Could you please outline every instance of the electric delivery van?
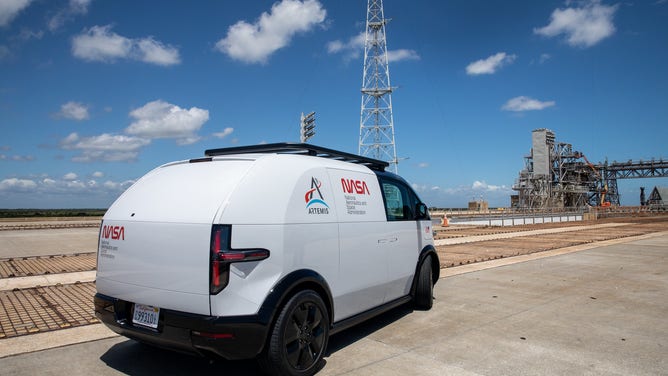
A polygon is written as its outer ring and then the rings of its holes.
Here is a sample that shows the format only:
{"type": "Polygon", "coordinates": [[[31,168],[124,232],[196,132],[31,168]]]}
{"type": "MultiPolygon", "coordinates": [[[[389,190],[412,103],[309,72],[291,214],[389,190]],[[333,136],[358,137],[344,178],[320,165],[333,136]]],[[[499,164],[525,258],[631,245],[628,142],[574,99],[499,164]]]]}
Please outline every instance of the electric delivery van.
{"type": "Polygon", "coordinates": [[[165,164],[146,174],[123,193],[106,212],[100,228],[95,303],[96,317],[117,333],[142,342],[174,350],[229,359],[257,358],[265,371],[272,374],[309,375],[320,370],[330,335],[399,305],[411,302],[419,309],[431,309],[433,288],[439,276],[439,261],[433,242],[432,225],[426,205],[402,178],[385,170],[386,162],[307,144],[274,144],[206,150],[205,157],[165,164]]]}

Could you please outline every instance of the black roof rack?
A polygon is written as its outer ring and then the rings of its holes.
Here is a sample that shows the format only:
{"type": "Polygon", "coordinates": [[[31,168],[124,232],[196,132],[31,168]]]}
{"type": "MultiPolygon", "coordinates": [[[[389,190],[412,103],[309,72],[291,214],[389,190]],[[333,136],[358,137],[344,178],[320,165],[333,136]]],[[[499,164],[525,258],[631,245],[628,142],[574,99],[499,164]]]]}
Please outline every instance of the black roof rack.
{"type": "Polygon", "coordinates": [[[205,151],[205,156],[209,157],[225,155],[261,153],[270,153],[293,154],[307,155],[328,158],[352,163],[361,164],[375,170],[382,171],[389,166],[388,162],[344,152],[304,143],[274,143],[267,144],[247,146],[211,149],[205,151]]]}

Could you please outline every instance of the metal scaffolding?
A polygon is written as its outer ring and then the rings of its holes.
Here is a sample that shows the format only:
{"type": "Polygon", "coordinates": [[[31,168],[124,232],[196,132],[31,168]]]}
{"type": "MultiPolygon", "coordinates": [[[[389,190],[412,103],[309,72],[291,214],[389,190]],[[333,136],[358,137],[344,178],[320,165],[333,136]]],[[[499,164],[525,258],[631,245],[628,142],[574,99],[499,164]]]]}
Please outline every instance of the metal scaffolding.
{"type": "Polygon", "coordinates": [[[391,94],[393,90],[390,83],[390,79],[387,52],[385,26],[388,21],[384,17],[382,0],[368,0],[363,72],[359,146],[359,155],[390,162],[390,169],[397,173],[397,161],[393,120],[391,94]]]}
{"type": "Polygon", "coordinates": [[[519,193],[513,198],[513,206],[529,209],[566,208],[578,208],[586,206],[617,206],[621,204],[617,184],[618,179],[661,177],[668,177],[668,160],[635,161],[591,164],[582,152],[574,151],[571,144],[555,142],[555,133],[548,129],[537,129],[532,132],[532,148],[530,154],[525,157],[525,168],[519,172],[519,176],[512,189],[519,193]]]}

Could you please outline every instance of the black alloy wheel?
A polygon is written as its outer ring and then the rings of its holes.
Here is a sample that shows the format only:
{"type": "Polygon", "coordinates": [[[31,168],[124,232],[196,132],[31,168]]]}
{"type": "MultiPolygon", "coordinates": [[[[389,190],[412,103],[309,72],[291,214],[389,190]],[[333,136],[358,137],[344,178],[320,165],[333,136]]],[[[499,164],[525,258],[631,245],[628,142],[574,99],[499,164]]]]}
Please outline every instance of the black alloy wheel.
{"type": "Polygon", "coordinates": [[[329,316],[323,301],[318,294],[310,290],[306,290],[298,293],[291,298],[282,310],[271,333],[271,337],[263,360],[261,364],[268,373],[278,375],[312,375],[321,369],[324,364],[323,358],[328,341],[329,329],[329,316]]]}

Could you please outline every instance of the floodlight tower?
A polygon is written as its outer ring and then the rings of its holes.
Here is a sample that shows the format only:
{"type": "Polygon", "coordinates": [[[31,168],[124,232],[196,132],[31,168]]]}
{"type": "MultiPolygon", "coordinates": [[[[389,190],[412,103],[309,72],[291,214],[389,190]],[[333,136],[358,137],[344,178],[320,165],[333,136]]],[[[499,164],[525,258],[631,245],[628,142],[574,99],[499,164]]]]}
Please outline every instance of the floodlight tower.
{"type": "Polygon", "coordinates": [[[385,26],[388,21],[384,17],[382,0],[368,0],[363,72],[359,148],[359,155],[386,161],[390,163],[390,168],[397,172],[397,161],[393,121],[391,94],[393,90],[390,84],[390,78],[387,53],[385,26]]]}

